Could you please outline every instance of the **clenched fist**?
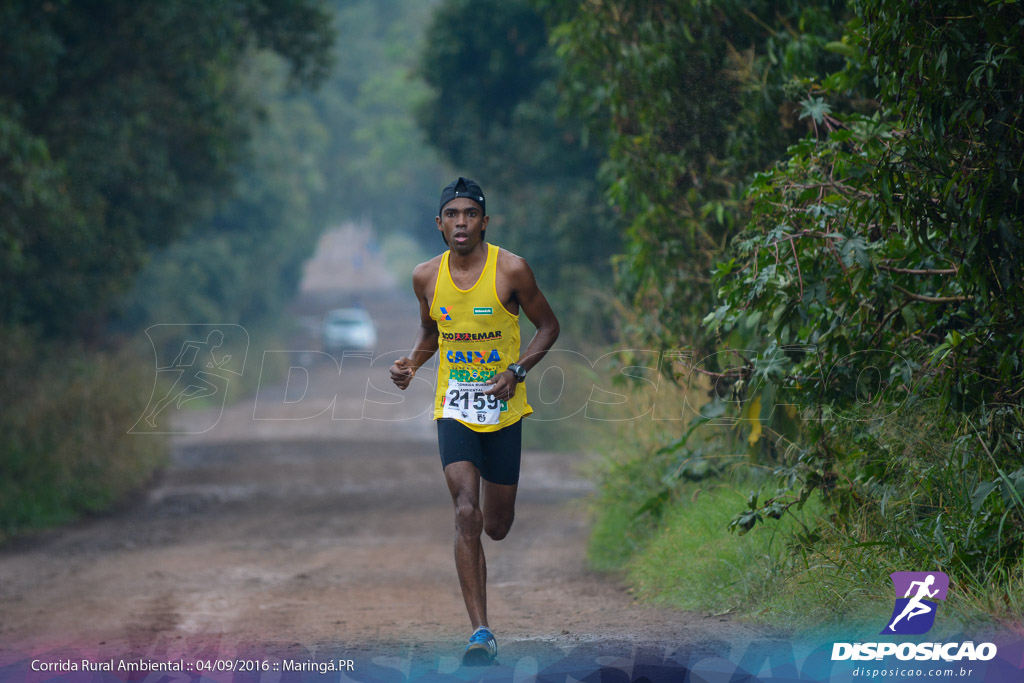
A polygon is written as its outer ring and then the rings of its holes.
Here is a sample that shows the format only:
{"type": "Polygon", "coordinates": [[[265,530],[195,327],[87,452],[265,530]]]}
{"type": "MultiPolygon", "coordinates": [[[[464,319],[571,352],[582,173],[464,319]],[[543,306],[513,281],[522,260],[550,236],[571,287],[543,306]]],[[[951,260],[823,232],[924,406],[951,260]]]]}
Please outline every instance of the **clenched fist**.
{"type": "Polygon", "coordinates": [[[399,389],[404,390],[408,387],[416,371],[411,360],[407,357],[402,357],[394,362],[389,371],[391,379],[399,389]]]}

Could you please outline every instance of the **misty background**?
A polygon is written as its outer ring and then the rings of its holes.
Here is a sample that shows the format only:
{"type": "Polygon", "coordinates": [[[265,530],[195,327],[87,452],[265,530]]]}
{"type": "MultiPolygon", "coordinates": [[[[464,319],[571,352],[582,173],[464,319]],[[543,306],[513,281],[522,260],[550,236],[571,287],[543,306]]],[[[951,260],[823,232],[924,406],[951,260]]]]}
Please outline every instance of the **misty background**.
{"type": "MultiPolygon", "coordinates": [[[[942,569],[964,590],[953,608],[969,618],[1018,620],[1024,611],[1024,171],[1024,61],[1020,53],[1021,3],[978,0],[773,0],[561,2],[557,0],[268,0],[143,2],[0,1],[0,523],[0,534],[59,524],[107,508],[149,482],[172,448],[166,439],[126,436],[154,392],[154,359],[177,355],[184,326],[232,325],[247,330],[253,353],[312,344],[311,327],[326,308],[352,300],[300,298],[303,265],[320,244],[359,247],[387,270],[393,299],[411,305],[410,267],[444,249],[433,222],[440,188],[459,174],[480,182],[488,197],[490,240],[527,258],[563,325],[558,348],[594,357],[615,348],[615,362],[592,373],[597,386],[620,386],[623,403],[592,401],[600,408],[635,407],[596,478],[599,502],[591,547],[595,565],[616,570],[648,561],[647,595],[683,603],[699,593],[716,610],[782,596],[781,611],[800,619],[809,603],[837,616],[858,609],[848,597],[879,591],[894,564],[942,569]],[[718,566],[688,567],[686,558],[719,556],[704,545],[710,537],[733,549],[760,529],[783,530],[786,549],[751,555],[760,568],[723,583],[718,566]],[[663,422],[634,397],[654,387],[673,406],[693,406],[684,418],[663,422]],[[703,532],[688,524],[695,510],[723,512],[703,532]],[[679,586],[700,574],[710,588],[680,595],[679,586]],[[743,493],[709,502],[711,488],[743,493]],[[697,550],[672,551],[685,536],[697,550]]],[[[416,312],[395,308],[380,349],[412,345],[416,312]]],[[[255,390],[259,373],[246,372],[230,385],[237,398],[255,390]]],[[[582,375],[574,406],[588,403],[591,376],[582,375]]],[[[264,373],[287,375],[288,359],[264,373]]],[[[587,430],[554,430],[575,441],[587,430]]]]}

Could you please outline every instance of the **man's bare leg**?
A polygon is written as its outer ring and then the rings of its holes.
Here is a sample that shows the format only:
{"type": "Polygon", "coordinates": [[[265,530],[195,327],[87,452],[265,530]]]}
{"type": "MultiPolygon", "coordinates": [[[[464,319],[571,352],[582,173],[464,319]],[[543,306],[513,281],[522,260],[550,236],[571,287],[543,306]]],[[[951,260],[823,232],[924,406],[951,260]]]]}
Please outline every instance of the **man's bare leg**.
{"type": "Polygon", "coordinates": [[[483,480],[483,505],[480,501],[481,478],[475,466],[468,462],[455,462],[447,466],[444,471],[455,509],[455,555],[456,567],[467,611],[473,628],[488,627],[486,605],[486,563],[481,540],[481,530],[494,540],[501,540],[508,534],[514,519],[514,507],[518,485],[500,485],[483,480]]]}
{"type": "Polygon", "coordinates": [[[492,540],[499,541],[506,537],[513,523],[516,496],[518,486],[497,484],[483,480],[483,509],[484,531],[492,540]]]}
{"type": "Polygon", "coordinates": [[[480,477],[476,467],[471,462],[461,461],[447,465],[444,470],[445,476],[455,509],[455,538],[454,549],[455,563],[466,608],[473,628],[487,626],[486,599],[486,564],[480,536],[484,525],[484,518],[479,501],[480,477]]]}

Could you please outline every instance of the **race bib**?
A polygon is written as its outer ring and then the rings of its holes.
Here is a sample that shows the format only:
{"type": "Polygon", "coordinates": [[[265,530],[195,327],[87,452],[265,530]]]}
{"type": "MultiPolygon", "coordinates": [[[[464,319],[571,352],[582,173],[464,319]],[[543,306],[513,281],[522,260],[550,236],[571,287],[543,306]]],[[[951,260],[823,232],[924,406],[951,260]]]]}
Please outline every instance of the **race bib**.
{"type": "Polygon", "coordinates": [[[505,402],[498,399],[493,395],[483,393],[492,386],[481,382],[464,382],[450,379],[445,397],[442,418],[453,418],[467,423],[486,424],[490,425],[498,424],[505,402]]]}

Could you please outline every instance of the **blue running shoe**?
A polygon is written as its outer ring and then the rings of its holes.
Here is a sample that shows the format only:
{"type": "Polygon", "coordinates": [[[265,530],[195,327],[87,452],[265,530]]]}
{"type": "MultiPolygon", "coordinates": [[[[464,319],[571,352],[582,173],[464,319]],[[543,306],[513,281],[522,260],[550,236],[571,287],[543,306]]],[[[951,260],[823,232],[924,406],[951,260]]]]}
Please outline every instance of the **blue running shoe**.
{"type": "Polygon", "coordinates": [[[472,635],[464,652],[462,662],[464,666],[485,666],[493,663],[497,654],[497,646],[495,636],[485,627],[479,627],[472,635]]]}

